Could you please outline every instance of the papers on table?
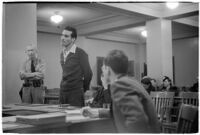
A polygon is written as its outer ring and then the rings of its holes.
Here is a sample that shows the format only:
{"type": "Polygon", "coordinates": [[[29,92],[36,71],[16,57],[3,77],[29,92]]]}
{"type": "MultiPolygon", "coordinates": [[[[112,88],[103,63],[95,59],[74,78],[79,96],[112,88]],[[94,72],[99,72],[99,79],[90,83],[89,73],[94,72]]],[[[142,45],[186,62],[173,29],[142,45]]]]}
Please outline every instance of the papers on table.
{"type": "Polygon", "coordinates": [[[66,114],[69,115],[82,115],[81,110],[82,109],[77,109],[75,110],[65,110],[66,114]]]}
{"type": "Polygon", "coordinates": [[[56,113],[49,113],[36,115],[24,116],[16,116],[16,122],[21,123],[29,124],[34,125],[40,125],[45,124],[58,123],[65,122],[65,120],[66,114],[64,113],[58,112],[54,112],[56,113]]]}
{"type": "MultiPolygon", "coordinates": [[[[100,119],[98,118],[94,118],[86,117],[82,115],[82,110],[81,109],[78,109],[74,110],[65,110],[66,114],[66,122],[77,123],[78,122],[82,122],[90,120],[100,119]]],[[[96,110],[99,108],[93,108],[92,109],[96,110]]]]}
{"type": "Polygon", "coordinates": [[[3,125],[3,129],[8,129],[6,130],[11,129],[12,129],[20,126],[18,125],[20,124],[10,123],[4,123],[3,125]]]}

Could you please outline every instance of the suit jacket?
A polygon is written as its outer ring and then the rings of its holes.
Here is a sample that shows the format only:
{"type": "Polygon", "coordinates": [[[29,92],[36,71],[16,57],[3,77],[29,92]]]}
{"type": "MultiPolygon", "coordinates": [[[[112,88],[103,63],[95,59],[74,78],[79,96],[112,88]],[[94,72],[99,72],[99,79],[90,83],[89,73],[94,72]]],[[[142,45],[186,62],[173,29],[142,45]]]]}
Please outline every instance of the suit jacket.
{"type": "Polygon", "coordinates": [[[128,76],[124,76],[115,81],[111,86],[112,107],[113,119],[114,117],[114,122],[118,131],[118,132],[123,133],[129,132],[130,133],[155,133],[159,132],[159,129],[157,117],[156,113],[152,100],[149,95],[140,83],[133,78],[127,77],[128,76]]]}

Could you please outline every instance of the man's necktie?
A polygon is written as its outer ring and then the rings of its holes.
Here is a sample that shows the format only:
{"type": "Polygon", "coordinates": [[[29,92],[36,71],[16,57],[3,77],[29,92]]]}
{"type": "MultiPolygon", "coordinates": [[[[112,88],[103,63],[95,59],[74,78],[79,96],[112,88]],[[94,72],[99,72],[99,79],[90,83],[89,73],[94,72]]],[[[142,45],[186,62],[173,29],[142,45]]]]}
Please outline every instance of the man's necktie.
{"type": "MultiPolygon", "coordinates": [[[[40,87],[41,85],[41,84],[40,80],[33,80],[32,83],[33,81],[33,86],[36,87],[40,87]]],[[[31,62],[31,72],[35,72],[35,68],[33,60],[31,62]]]]}
{"type": "Polygon", "coordinates": [[[35,68],[33,60],[31,62],[31,72],[35,72],[35,68]]]}

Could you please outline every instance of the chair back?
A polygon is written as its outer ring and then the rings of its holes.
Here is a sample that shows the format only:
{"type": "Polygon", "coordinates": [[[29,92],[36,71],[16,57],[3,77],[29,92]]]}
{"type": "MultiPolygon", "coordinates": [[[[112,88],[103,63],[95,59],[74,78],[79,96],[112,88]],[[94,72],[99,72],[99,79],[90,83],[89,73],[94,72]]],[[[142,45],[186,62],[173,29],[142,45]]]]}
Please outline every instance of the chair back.
{"type": "Polygon", "coordinates": [[[181,102],[185,104],[190,104],[191,105],[198,106],[199,103],[198,98],[198,92],[180,92],[179,95],[180,99],[181,97],[181,102]]]}
{"type": "Polygon", "coordinates": [[[194,133],[198,132],[198,107],[196,106],[186,104],[182,104],[180,109],[178,122],[177,133],[194,133]]]}
{"type": "Polygon", "coordinates": [[[174,92],[151,92],[150,95],[152,99],[155,106],[158,117],[159,119],[163,110],[164,111],[163,109],[162,111],[163,108],[172,107],[173,103],[173,98],[175,94],[174,92]]]}
{"type": "Polygon", "coordinates": [[[47,104],[59,104],[59,95],[60,89],[58,88],[55,88],[51,89],[46,89],[45,94],[45,98],[43,99],[45,99],[44,103],[47,104]]]}

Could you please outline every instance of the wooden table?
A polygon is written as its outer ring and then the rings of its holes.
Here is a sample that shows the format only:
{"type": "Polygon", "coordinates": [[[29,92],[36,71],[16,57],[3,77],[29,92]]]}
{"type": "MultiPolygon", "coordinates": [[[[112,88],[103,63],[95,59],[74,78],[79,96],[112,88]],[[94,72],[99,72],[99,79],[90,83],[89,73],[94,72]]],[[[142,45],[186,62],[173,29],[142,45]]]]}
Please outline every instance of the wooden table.
{"type": "MultiPolygon", "coordinates": [[[[3,117],[3,125],[2,123],[4,133],[116,133],[112,119],[89,118],[86,118],[79,114],[70,114],[66,112],[70,111],[64,108],[60,108],[59,105],[47,105],[43,104],[43,105],[39,104],[35,105],[21,104],[16,104],[14,105],[8,105],[3,107],[3,116],[6,113],[14,111],[27,110],[31,112],[40,112],[46,115],[50,115],[47,113],[62,113],[66,114],[66,116],[64,122],[50,123],[39,125],[28,124],[20,123],[16,121],[16,116],[3,117]]],[[[81,110],[79,109],[77,108],[77,110],[81,110]]],[[[39,115],[41,114],[36,114],[39,115]]]]}

